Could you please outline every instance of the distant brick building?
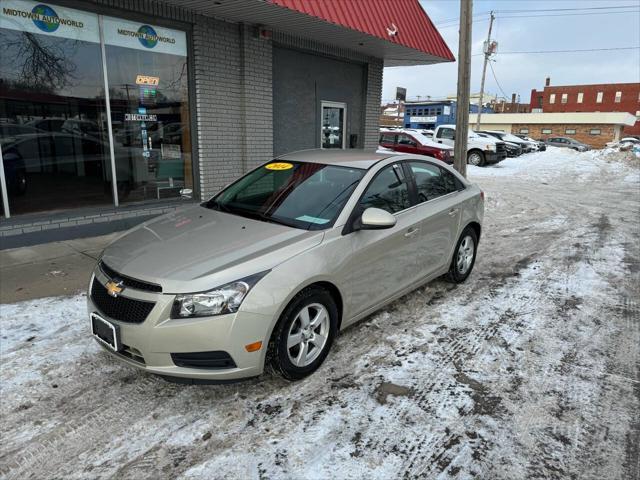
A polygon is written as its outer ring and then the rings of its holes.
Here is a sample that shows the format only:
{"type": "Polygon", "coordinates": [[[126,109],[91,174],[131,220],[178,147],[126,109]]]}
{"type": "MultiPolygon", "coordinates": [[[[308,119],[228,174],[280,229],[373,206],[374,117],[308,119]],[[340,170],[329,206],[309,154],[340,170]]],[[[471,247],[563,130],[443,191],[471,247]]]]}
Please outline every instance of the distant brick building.
{"type": "Polygon", "coordinates": [[[640,135],[640,83],[628,83],[558,86],[551,86],[548,77],[543,90],[532,89],[530,103],[532,112],[546,113],[567,112],[626,112],[635,116],[637,120],[634,126],[624,126],[623,135],[640,135]]]}

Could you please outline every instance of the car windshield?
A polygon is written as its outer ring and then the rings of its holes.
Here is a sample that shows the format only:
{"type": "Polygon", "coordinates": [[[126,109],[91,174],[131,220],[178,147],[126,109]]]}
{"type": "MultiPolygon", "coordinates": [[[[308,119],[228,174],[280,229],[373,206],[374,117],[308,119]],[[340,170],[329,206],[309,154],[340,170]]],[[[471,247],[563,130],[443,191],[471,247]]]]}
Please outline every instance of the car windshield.
{"type": "Polygon", "coordinates": [[[517,143],[521,143],[522,141],[522,139],[514,135],[510,134],[506,134],[502,137],[503,139],[503,140],[517,143]]]}
{"type": "Polygon", "coordinates": [[[203,205],[208,208],[259,220],[287,225],[292,227],[310,230],[319,230],[331,227],[353,191],[364,174],[364,170],[325,164],[281,161],[273,161],[254,170],[231,185],[203,205]]]}

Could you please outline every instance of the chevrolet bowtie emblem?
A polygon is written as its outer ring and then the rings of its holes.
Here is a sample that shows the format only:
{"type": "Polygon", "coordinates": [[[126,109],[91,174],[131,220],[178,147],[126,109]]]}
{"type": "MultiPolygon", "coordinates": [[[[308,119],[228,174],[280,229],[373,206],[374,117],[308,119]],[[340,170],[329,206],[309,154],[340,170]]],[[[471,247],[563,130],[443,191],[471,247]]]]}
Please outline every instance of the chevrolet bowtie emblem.
{"type": "Polygon", "coordinates": [[[124,289],[122,280],[118,280],[115,279],[111,280],[106,284],[106,288],[109,295],[113,297],[117,297],[124,289]]]}

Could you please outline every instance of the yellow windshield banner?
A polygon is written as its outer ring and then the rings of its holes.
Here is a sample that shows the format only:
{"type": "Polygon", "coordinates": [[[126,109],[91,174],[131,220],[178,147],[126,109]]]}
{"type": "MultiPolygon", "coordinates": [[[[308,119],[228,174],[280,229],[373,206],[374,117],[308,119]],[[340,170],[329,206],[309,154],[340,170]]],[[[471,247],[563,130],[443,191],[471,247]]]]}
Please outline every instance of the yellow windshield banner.
{"type": "Polygon", "coordinates": [[[285,162],[275,162],[266,165],[265,168],[271,170],[287,170],[293,168],[293,164],[285,162]]]}

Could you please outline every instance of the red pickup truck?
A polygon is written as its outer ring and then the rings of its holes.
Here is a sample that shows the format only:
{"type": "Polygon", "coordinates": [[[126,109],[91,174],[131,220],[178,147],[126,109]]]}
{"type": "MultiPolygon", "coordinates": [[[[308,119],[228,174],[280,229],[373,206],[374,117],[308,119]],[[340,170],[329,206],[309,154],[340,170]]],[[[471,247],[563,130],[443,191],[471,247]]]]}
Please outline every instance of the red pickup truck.
{"type": "Polygon", "coordinates": [[[452,147],[437,143],[420,132],[413,130],[381,130],[379,145],[387,149],[399,152],[417,154],[430,156],[440,160],[448,164],[453,164],[453,149],[452,147]]]}

